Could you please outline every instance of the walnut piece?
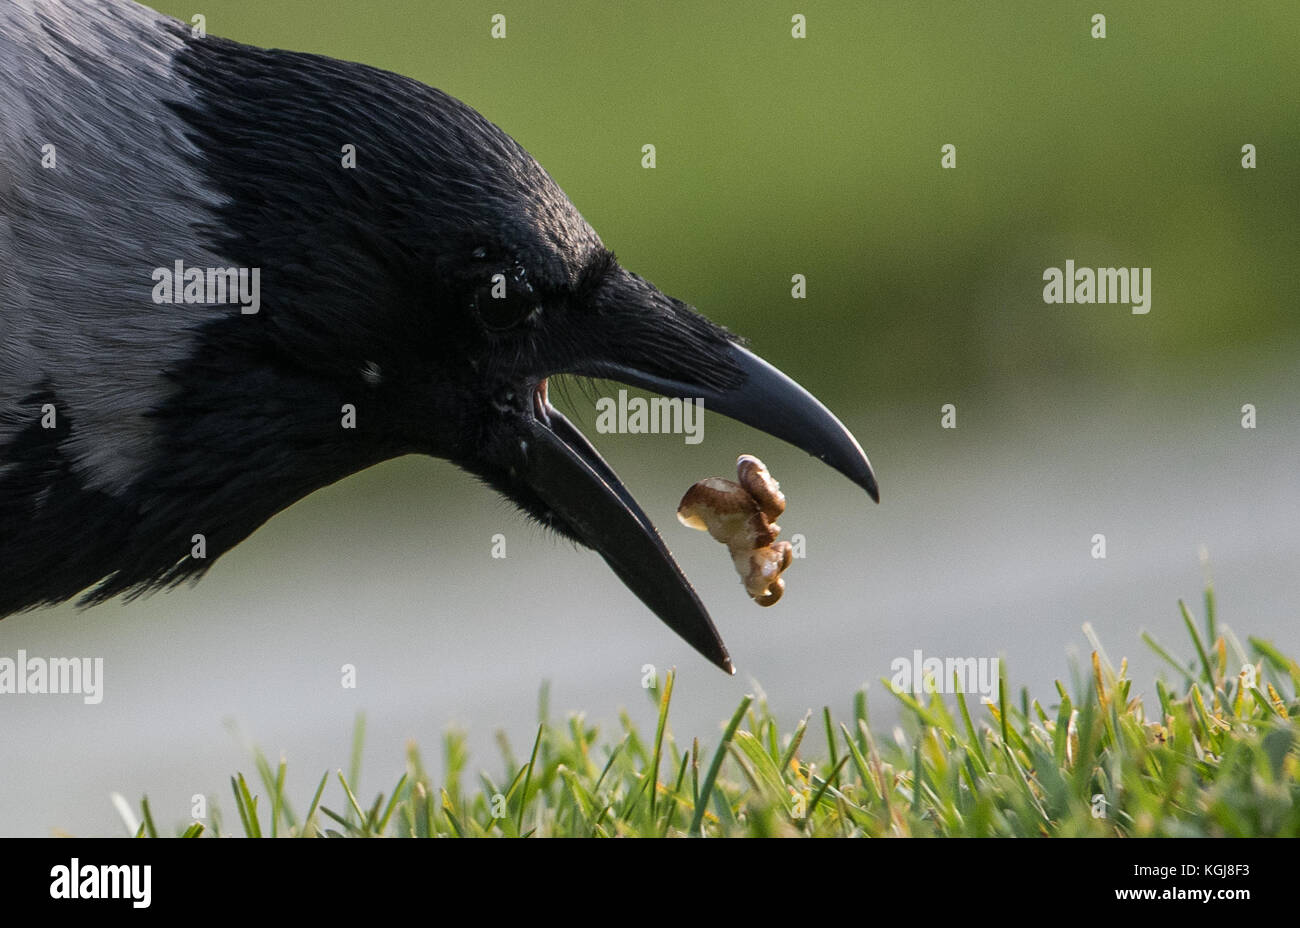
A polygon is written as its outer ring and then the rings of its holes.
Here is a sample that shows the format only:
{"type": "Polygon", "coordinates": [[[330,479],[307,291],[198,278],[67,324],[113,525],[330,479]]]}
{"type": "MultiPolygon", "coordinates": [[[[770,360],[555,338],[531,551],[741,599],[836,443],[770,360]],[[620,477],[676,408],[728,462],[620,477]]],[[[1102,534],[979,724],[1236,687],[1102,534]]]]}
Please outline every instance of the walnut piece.
{"type": "Polygon", "coordinates": [[[781,575],[791,564],[793,555],[790,543],[775,541],[781,529],[773,520],[784,512],[786,503],[778,484],[761,461],[752,455],[741,455],[737,461],[738,482],[712,477],[699,481],[686,492],[678,507],[678,519],[683,525],[708,532],[715,540],[727,545],[735,568],[748,594],[761,606],[770,606],[781,598],[785,585],[781,575]]]}

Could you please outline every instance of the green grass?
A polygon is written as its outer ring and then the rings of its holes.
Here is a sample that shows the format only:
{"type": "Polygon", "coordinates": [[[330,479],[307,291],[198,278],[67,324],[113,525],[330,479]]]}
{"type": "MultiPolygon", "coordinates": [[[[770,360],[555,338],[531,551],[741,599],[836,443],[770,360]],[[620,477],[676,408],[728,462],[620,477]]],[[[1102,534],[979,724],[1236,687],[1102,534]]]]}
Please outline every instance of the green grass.
{"type": "MultiPolygon", "coordinates": [[[[649,738],[623,714],[619,733],[609,738],[575,714],[562,724],[549,722],[544,688],[537,735],[523,762],[501,735],[499,773],[471,775],[463,733],[446,734],[441,784],[428,772],[414,744],[408,748],[406,772],[390,790],[364,805],[356,795],[364,727],[358,719],[349,773],[324,774],[300,817],[284,794],[285,762],[273,767],[260,752],[254,757],[260,792],[240,773],[230,781],[241,834],[255,836],[1244,836],[1300,836],[1300,758],[1295,719],[1300,712],[1300,665],[1265,641],[1249,638],[1245,648],[1229,629],[1217,627],[1212,589],[1207,589],[1201,625],[1180,601],[1193,656],[1181,660],[1144,634],[1142,639],[1168,664],[1173,677],[1145,697],[1135,696],[1125,660],[1113,667],[1088,625],[1083,628],[1093,646],[1089,668],[1074,673],[1072,691],[1058,681],[1051,698],[1010,697],[1004,681],[996,706],[900,694],[904,719],[889,737],[870,729],[865,690],[856,695],[852,717],[836,721],[828,708],[785,731],[762,701],[745,696],[717,741],[678,741],[669,724],[674,678],[671,671],[651,693],[659,705],[658,724],[649,738]],[[336,786],[332,807],[321,803],[329,786],[336,786]]],[[[215,810],[210,822],[178,830],[186,836],[224,834],[215,810]]],[[[138,826],[124,815],[137,835],[158,835],[147,799],[138,826]]]]}

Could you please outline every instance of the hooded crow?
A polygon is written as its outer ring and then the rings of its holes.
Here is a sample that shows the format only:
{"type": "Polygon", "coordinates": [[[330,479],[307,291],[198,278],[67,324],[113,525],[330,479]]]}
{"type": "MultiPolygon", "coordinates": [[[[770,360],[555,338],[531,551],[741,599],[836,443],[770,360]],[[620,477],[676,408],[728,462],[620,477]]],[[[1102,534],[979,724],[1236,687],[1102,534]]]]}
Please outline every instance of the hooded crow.
{"type": "Polygon", "coordinates": [[[4,0],[0,5],[0,616],[82,595],[83,605],[162,588],[199,575],[269,518],[315,490],[386,459],[414,452],[448,459],[500,492],[541,523],[599,553],[635,595],[686,641],[724,670],[734,670],[713,623],[647,516],[589,442],[547,399],[547,378],[557,374],[610,379],[673,397],[690,398],[810,452],[879,498],[871,467],[858,442],[820,402],[717,325],[621,266],[545,170],[513,139],[465,104],[417,81],[359,64],[194,35],[187,25],[124,0],[4,0]]]}

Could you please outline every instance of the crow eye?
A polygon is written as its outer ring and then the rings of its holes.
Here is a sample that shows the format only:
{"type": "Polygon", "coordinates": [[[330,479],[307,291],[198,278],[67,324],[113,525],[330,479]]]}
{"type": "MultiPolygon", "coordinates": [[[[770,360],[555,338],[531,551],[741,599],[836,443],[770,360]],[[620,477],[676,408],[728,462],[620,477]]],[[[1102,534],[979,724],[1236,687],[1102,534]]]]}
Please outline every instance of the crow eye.
{"type": "Polygon", "coordinates": [[[518,265],[507,272],[494,273],[489,282],[478,289],[475,295],[475,306],[477,314],[486,328],[495,331],[503,331],[511,328],[528,318],[540,309],[536,296],[523,267],[518,265]]]}

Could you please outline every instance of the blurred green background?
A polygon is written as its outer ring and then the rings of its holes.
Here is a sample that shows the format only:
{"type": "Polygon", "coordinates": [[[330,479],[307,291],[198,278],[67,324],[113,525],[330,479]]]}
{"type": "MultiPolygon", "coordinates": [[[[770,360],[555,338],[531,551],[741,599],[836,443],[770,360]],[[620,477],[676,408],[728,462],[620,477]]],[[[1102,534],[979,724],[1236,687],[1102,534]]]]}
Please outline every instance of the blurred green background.
{"type": "MultiPolygon", "coordinates": [[[[817,364],[828,401],[891,404],[996,384],[1068,377],[1142,378],[1230,348],[1255,355],[1292,349],[1300,332],[1300,3],[1181,2],[827,3],[421,2],[385,2],[370,12],[331,3],[203,3],[209,31],[244,41],[358,60],[417,78],[461,98],[511,133],[543,163],[624,262],[799,370],[817,364]],[[1155,309],[1140,319],[1120,307],[1047,307],[1041,302],[1042,270],[1070,259],[1087,266],[1152,266],[1155,309]],[[791,274],[808,275],[807,302],[790,300],[791,274]],[[958,169],[940,170],[940,146],[956,145],[958,169]],[[1242,170],[1240,148],[1254,143],[1260,167],[1242,170]],[[808,38],[790,38],[794,11],[807,16],[808,38]],[[640,168],[640,147],[657,145],[657,169],[640,168]],[[507,38],[489,37],[494,12],[507,16],[507,38]],[[1091,38],[1091,16],[1107,15],[1107,38],[1091,38]]],[[[198,7],[167,1],[157,8],[186,20],[198,7]]]]}
{"type": "Polygon", "coordinates": [[[708,741],[744,691],[762,687],[789,728],[807,708],[847,711],[855,688],[868,684],[873,718],[887,722],[895,709],[879,682],[898,655],[1003,656],[1011,679],[1048,703],[1086,620],[1149,695],[1156,662],[1138,640],[1141,628],[1181,641],[1176,599],[1199,594],[1198,546],[1207,545],[1225,622],[1296,651],[1300,589],[1300,417],[1300,3],[706,3],[596,2],[157,3],[184,21],[202,11],[212,35],[365,62],[420,79],[465,100],[520,141],[548,169],[624,264],[751,340],[753,348],[823,398],[860,437],[881,477],[881,506],[802,453],[712,415],[699,447],[672,436],[594,435],[591,396],[574,389],[558,403],[586,429],[654,519],[713,615],[741,672],[724,678],[643,609],[595,556],[549,538],[448,464],[410,457],[367,470],[292,507],[219,562],[199,586],[80,613],[65,605],[0,623],[0,653],[104,655],[106,702],[3,700],[0,834],[115,833],[107,792],[150,793],[160,826],[184,820],[194,793],[226,799],[229,773],[250,763],[223,720],[288,758],[292,789],[309,794],[322,770],[343,765],[353,713],[368,711],[371,737],[362,794],[390,786],[401,771],[404,739],[417,738],[433,762],[446,724],[468,726],[477,767],[497,768],[491,733],[499,726],[525,752],[539,684],[550,679],[553,713],[577,709],[614,728],[621,708],[653,726],[643,666],[679,666],[673,727],[708,741]],[[745,600],[719,546],[673,521],[677,498],[697,478],[727,473],[742,450],[764,458],[792,501],[782,526],[807,535],[808,557],[791,567],[785,600],[765,611],[745,600]],[[1042,272],[1065,264],[1152,267],[1150,314],[1121,305],[1044,305],[1042,272]],[[958,429],[939,429],[942,404],[958,406],[958,429]],[[1257,404],[1260,428],[1242,430],[1240,407],[1257,404]],[[358,667],[360,688],[339,688],[342,664],[358,667]],[[1108,559],[1089,556],[1095,532],[1108,534],[1108,559]],[[489,557],[494,534],[507,535],[508,560],[489,557]],[[791,277],[806,274],[808,299],[791,300],[791,277]],[[807,16],[807,39],[790,38],[794,12],[807,16]],[[492,14],[506,14],[507,38],[490,38],[492,14]],[[940,169],[942,145],[956,145],[957,169],[940,169]],[[1240,167],[1245,143],[1257,146],[1258,169],[1240,167]],[[657,146],[657,168],[640,167],[645,143],[657,146]],[[1105,40],[1090,37],[1096,12],[1107,15],[1105,40]]]}

